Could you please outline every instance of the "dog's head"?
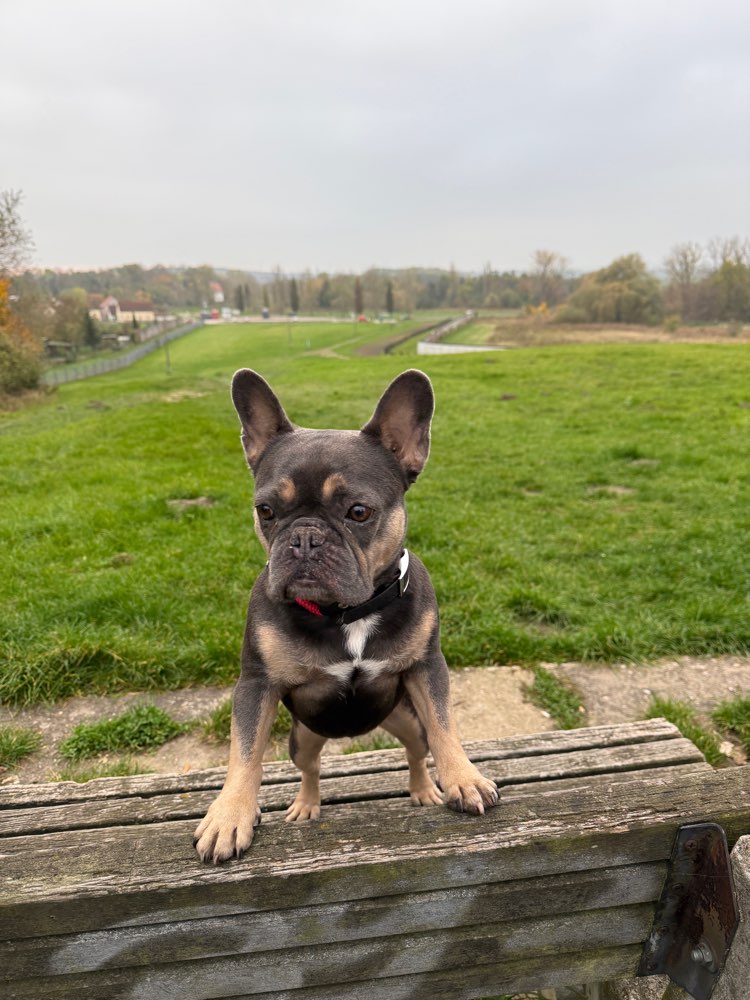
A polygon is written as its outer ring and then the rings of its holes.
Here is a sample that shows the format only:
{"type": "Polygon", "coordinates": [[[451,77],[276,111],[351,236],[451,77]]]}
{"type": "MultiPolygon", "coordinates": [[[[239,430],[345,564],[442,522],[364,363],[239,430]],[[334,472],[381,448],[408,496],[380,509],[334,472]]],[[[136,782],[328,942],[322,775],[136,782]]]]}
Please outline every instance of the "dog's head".
{"type": "Polygon", "coordinates": [[[430,381],[421,371],[409,370],[397,377],[384,392],[370,420],[360,431],[303,429],[291,424],[269,384],[256,372],[242,368],[232,379],[232,397],[242,425],[242,443],[255,480],[255,529],[269,556],[268,594],[274,601],[291,602],[298,598],[318,603],[351,606],[365,602],[393,570],[401,554],[406,526],[404,493],[427,463],[434,399],[430,381]]]}

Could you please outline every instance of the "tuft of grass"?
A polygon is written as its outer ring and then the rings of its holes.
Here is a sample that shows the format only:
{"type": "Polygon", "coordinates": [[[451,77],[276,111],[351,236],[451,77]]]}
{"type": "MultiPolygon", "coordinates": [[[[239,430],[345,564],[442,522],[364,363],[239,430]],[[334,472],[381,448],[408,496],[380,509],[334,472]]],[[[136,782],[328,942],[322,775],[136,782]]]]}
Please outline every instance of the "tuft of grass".
{"type": "MultiPolygon", "coordinates": [[[[214,742],[226,742],[230,740],[232,704],[232,700],[230,697],[220,704],[210,715],[202,726],[204,737],[214,742]]],[[[271,731],[271,740],[278,741],[284,739],[290,732],[292,724],[292,719],[291,715],[284,705],[280,703],[271,731]]]]}
{"type": "Polygon", "coordinates": [[[58,781],[72,781],[83,783],[99,778],[108,777],[125,777],[140,774],[152,773],[150,769],[143,767],[129,758],[124,758],[115,762],[90,765],[86,767],[70,767],[63,769],[54,779],[58,781]]]}
{"type": "Polygon", "coordinates": [[[283,704],[278,705],[277,714],[271,730],[271,739],[276,741],[281,740],[287,736],[291,730],[292,726],[292,716],[283,704]]]}
{"type": "Polygon", "coordinates": [[[215,742],[227,742],[230,738],[232,703],[231,697],[224,701],[212,711],[207,719],[203,722],[202,727],[203,736],[210,741],[215,742]]]}
{"type": "Polygon", "coordinates": [[[0,726],[0,767],[12,767],[21,760],[38,750],[41,744],[41,735],[35,731],[27,728],[8,726],[0,726]]]}
{"type": "Polygon", "coordinates": [[[648,719],[662,717],[677,727],[683,736],[693,742],[703,754],[708,763],[715,767],[727,761],[725,755],[721,753],[718,740],[715,734],[700,723],[693,708],[685,702],[653,696],[646,717],[648,719]]]}
{"type": "Polygon", "coordinates": [[[352,741],[349,746],[343,749],[343,754],[352,754],[376,750],[380,750],[397,748],[402,745],[398,741],[384,733],[376,732],[372,736],[352,741]]]}
{"type": "Polygon", "coordinates": [[[75,727],[71,736],[60,745],[60,753],[70,761],[76,761],[107,752],[141,751],[156,748],[193,727],[190,723],[180,724],[175,721],[165,712],[154,705],[139,705],[114,718],[96,723],[82,723],[75,727]]]}
{"type": "Polygon", "coordinates": [[[547,711],[558,726],[565,730],[580,727],[584,711],[583,706],[578,695],[571,686],[559,679],[547,669],[540,666],[533,667],[534,681],[529,690],[529,698],[533,703],[547,711]]]}
{"type": "Polygon", "coordinates": [[[712,715],[712,719],[715,724],[728,732],[739,740],[746,754],[750,756],[750,696],[740,696],[717,706],[712,715]]]}

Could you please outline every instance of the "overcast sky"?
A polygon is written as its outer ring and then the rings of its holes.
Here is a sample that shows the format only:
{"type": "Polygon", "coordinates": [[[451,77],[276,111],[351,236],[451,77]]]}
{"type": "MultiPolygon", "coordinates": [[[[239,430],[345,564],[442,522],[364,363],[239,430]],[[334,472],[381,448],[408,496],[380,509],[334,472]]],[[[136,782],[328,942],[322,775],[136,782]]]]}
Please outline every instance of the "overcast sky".
{"type": "Polygon", "coordinates": [[[512,0],[55,0],[0,0],[0,187],[24,190],[23,215],[36,240],[36,265],[84,267],[123,263],[208,264],[263,270],[361,270],[372,265],[525,269],[537,247],[561,252],[578,272],[599,267],[622,253],[639,252],[656,267],[676,242],[750,234],[750,4],[745,0],[512,0]]]}

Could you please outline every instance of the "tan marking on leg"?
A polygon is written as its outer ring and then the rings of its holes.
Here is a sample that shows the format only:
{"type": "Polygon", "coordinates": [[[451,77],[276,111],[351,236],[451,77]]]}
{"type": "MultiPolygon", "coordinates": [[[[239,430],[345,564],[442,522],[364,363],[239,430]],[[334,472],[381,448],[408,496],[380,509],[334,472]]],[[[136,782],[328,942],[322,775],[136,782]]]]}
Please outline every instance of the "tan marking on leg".
{"type": "Polygon", "coordinates": [[[280,498],[286,503],[290,503],[296,498],[296,487],[293,481],[289,478],[282,478],[279,483],[277,488],[277,492],[280,498]]]}
{"type": "Polygon", "coordinates": [[[270,679],[273,684],[283,687],[294,687],[309,680],[309,671],[321,665],[320,659],[309,647],[293,643],[282,633],[272,625],[265,623],[257,626],[256,631],[258,646],[270,679]]]}
{"type": "MultiPolygon", "coordinates": [[[[293,734],[295,743],[293,760],[301,773],[301,785],[293,803],[288,809],[285,818],[286,822],[302,820],[317,820],[320,816],[320,791],[319,786],[320,764],[320,755],[327,738],[314,733],[300,722],[295,720],[293,734]]],[[[290,746],[292,737],[290,734],[290,746]]]]}
{"type": "Polygon", "coordinates": [[[421,619],[394,656],[393,661],[398,670],[405,670],[414,663],[424,658],[436,628],[437,620],[436,612],[431,608],[427,608],[421,619]]]}
{"type": "Polygon", "coordinates": [[[333,473],[326,478],[322,485],[321,493],[324,502],[329,502],[336,491],[348,491],[348,485],[343,476],[339,473],[333,473]]]}
{"type": "Polygon", "coordinates": [[[232,721],[229,764],[223,790],[210,806],[206,815],[195,830],[194,845],[203,862],[212,861],[217,864],[234,856],[239,858],[252,842],[255,827],[260,823],[260,810],[257,799],[262,777],[262,760],[276,713],[278,699],[269,692],[262,702],[253,745],[243,752],[234,717],[232,721]]]}
{"type": "Polygon", "coordinates": [[[446,805],[457,811],[480,814],[498,802],[498,793],[494,782],[484,777],[481,773],[469,760],[461,744],[449,699],[439,712],[426,680],[424,669],[404,674],[405,686],[419,718],[426,732],[428,744],[436,765],[446,805]]]}
{"type": "Polygon", "coordinates": [[[443,799],[427,768],[426,761],[428,750],[417,717],[400,703],[394,710],[381,724],[382,728],[396,737],[404,746],[409,767],[409,787],[411,802],[416,805],[443,804],[443,799]]]}

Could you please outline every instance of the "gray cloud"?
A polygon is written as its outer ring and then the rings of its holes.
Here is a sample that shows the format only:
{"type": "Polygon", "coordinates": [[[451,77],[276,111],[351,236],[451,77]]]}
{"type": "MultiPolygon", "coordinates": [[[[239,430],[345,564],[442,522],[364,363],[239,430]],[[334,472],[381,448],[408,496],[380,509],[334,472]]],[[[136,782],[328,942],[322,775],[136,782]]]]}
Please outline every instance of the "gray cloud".
{"type": "Polygon", "coordinates": [[[131,261],[266,267],[358,269],[374,264],[523,268],[536,247],[556,248],[580,270],[602,265],[617,254],[638,250],[657,265],[674,242],[750,232],[750,15],[745,2],[622,3],[556,2],[350,2],[114,0],[1,0],[0,21],[3,55],[0,65],[0,186],[24,189],[26,218],[36,237],[39,264],[92,266],[131,261]]]}

